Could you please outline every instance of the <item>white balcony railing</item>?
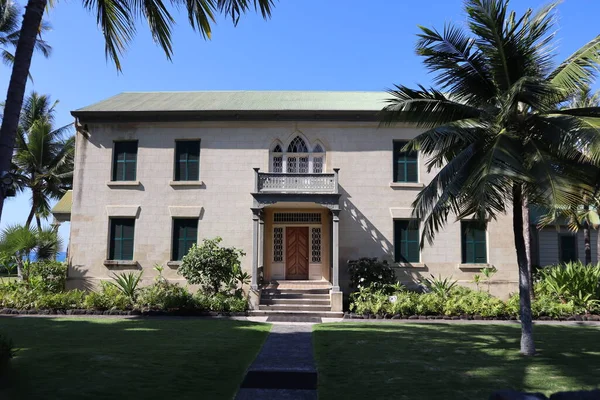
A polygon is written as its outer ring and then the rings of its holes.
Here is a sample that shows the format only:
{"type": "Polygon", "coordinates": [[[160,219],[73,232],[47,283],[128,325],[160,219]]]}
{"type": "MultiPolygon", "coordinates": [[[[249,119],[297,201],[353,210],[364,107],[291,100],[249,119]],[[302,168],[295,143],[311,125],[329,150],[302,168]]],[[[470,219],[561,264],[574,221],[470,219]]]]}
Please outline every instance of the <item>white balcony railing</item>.
{"type": "Polygon", "coordinates": [[[258,168],[255,168],[256,180],[256,193],[330,193],[334,194],[338,193],[338,169],[333,173],[263,173],[259,172],[258,168]]]}

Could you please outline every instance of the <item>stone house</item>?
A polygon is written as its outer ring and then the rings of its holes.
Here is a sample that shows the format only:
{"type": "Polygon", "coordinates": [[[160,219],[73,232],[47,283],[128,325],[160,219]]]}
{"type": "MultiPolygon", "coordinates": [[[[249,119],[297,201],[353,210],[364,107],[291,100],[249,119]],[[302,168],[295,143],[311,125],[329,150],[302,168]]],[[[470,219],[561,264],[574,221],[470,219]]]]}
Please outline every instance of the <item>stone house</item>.
{"type": "Polygon", "coordinates": [[[484,266],[496,267],[491,293],[504,297],[516,290],[518,278],[510,214],[483,225],[474,220],[452,221],[437,235],[434,245],[419,249],[419,224],[411,224],[412,201],[434,174],[427,171],[426,160],[420,154],[402,152],[402,145],[420,132],[411,126],[380,127],[376,115],[385,104],[385,92],[233,92],[172,92],[124,93],[72,112],[77,124],[74,188],[54,209],[57,220],[70,220],[69,287],[83,287],[111,277],[111,273],[126,270],[143,270],[146,281],[154,279],[154,264],[164,264],[167,279],[184,282],[175,269],[190,246],[205,238],[222,237],[224,244],[244,250],[243,268],[252,275],[253,307],[268,312],[274,310],[341,311],[343,291],[348,291],[347,261],[361,257],[380,257],[392,263],[400,280],[410,285],[428,274],[450,276],[465,285],[472,285],[473,276],[484,266]],[[314,294],[312,303],[260,296],[260,289],[314,294]]]}

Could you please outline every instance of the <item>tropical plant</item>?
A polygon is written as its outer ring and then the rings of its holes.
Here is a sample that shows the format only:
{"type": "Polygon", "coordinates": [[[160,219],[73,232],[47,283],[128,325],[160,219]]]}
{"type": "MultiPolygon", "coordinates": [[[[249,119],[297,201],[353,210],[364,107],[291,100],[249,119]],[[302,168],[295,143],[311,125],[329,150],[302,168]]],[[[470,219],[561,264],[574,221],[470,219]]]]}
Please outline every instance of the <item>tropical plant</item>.
{"type": "Polygon", "coordinates": [[[54,259],[62,246],[62,240],[54,230],[46,228],[39,229],[16,225],[12,225],[5,228],[0,234],[0,252],[11,255],[17,267],[17,275],[22,279],[24,278],[23,273],[29,264],[34,253],[37,260],[47,260],[54,259]]]}
{"type": "Polygon", "coordinates": [[[32,289],[45,293],[58,293],[64,291],[67,275],[67,266],[65,263],[52,260],[41,260],[34,262],[28,262],[25,267],[26,273],[23,275],[27,277],[27,282],[32,289]]]}
{"type": "Polygon", "coordinates": [[[423,57],[426,68],[435,75],[434,82],[437,87],[413,89],[400,85],[389,91],[391,98],[382,112],[382,124],[410,123],[426,130],[406,145],[405,150],[420,150],[428,159],[427,170],[440,169],[414,202],[414,217],[422,221],[422,244],[433,241],[437,231],[443,227],[451,216],[461,219],[471,215],[488,220],[512,210],[514,240],[519,271],[520,315],[522,329],[521,352],[527,355],[535,354],[531,317],[530,280],[525,238],[523,232],[523,205],[526,200],[532,205],[562,204],[567,205],[581,204],[582,192],[590,192],[598,170],[600,138],[597,128],[600,111],[596,108],[561,108],[564,104],[586,85],[593,83],[600,59],[600,36],[593,39],[555,68],[553,64],[553,26],[556,1],[535,12],[529,8],[521,18],[508,9],[508,0],[465,0],[468,30],[448,23],[442,31],[422,27],[416,48],[417,54],[423,57]]]}
{"type": "Polygon", "coordinates": [[[248,279],[246,274],[240,274],[241,268],[241,259],[245,254],[242,250],[231,247],[225,247],[219,246],[223,238],[217,237],[213,239],[205,239],[200,246],[193,245],[187,254],[182,258],[182,262],[177,271],[181,275],[191,284],[200,284],[203,290],[211,294],[215,294],[221,292],[225,286],[228,290],[232,288],[232,282],[241,278],[248,279]]]}
{"type": "Polygon", "coordinates": [[[137,273],[129,272],[130,273],[113,274],[112,278],[114,282],[110,282],[117,287],[117,289],[126,296],[133,302],[135,301],[138,289],[139,284],[142,276],[142,272],[137,273]]]}
{"type": "Polygon", "coordinates": [[[193,304],[192,296],[186,288],[176,284],[165,281],[158,281],[151,285],[141,288],[137,297],[136,306],[141,309],[163,310],[178,309],[184,309],[191,308],[193,304]]]}
{"type": "Polygon", "coordinates": [[[131,308],[132,304],[130,298],[123,294],[112,282],[102,281],[100,284],[100,290],[91,292],[86,296],[83,304],[86,308],[98,310],[126,310],[131,308]]]}
{"type": "Polygon", "coordinates": [[[434,293],[443,298],[445,298],[449,296],[453,288],[457,285],[457,281],[452,279],[451,277],[442,278],[440,274],[437,278],[432,274],[430,274],[431,278],[425,278],[420,280],[421,284],[424,285],[428,292],[434,293]]]}
{"type": "Polygon", "coordinates": [[[555,296],[563,302],[572,302],[576,305],[585,308],[589,311],[600,299],[600,264],[594,265],[586,265],[578,261],[542,268],[539,272],[540,279],[536,288],[540,293],[555,296]]]}
{"type": "MultiPolygon", "coordinates": [[[[167,58],[171,59],[173,53],[172,30],[175,20],[166,3],[161,0],[151,0],[143,2],[130,0],[120,1],[109,0],[105,1],[94,1],[84,0],[81,5],[88,11],[95,13],[97,23],[101,29],[105,40],[105,55],[113,61],[118,71],[122,70],[120,59],[135,36],[138,21],[146,22],[153,39],[163,50],[167,58]]],[[[54,0],[27,0],[7,93],[2,122],[0,128],[0,172],[9,171],[19,119],[25,93],[25,88],[34,49],[36,45],[44,11],[54,0]]],[[[270,18],[275,0],[198,0],[192,1],[176,0],[168,3],[185,8],[189,23],[194,30],[198,30],[204,38],[211,38],[212,25],[219,14],[230,18],[236,26],[241,16],[252,9],[260,12],[265,20],[270,18]]],[[[0,216],[1,218],[5,194],[0,191],[0,216]]]]}
{"type": "Polygon", "coordinates": [[[67,190],[71,188],[74,165],[74,136],[64,137],[69,133],[72,123],[57,129],[53,128],[56,102],[52,102],[48,95],[42,95],[32,92],[25,100],[19,124],[15,152],[11,171],[18,192],[31,191],[31,209],[25,225],[30,225],[35,215],[38,229],[41,229],[41,219],[47,218],[51,213],[50,200],[60,199],[67,190]]]}
{"type": "Polygon", "coordinates": [[[394,270],[386,260],[379,260],[376,258],[370,258],[365,257],[355,260],[348,260],[348,270],[350,282],[350,287],[353,289],[369,288],[373,286],[379,286],[396,283],[397,279],[394,270]]]}
{"type": "MultiPolygon", "coordinates": [[[[0,57],[3,63],[12,67],[14,63],[14,54],[11,48],[16,48],[19,40],[20,30],[19,22],[20,18],[20,11],[18,6],[11,0],[4,0],[0,2],[0,57]]],[[[39,51],[44,57],[49,58],[52,49],[49,44],[42,39],[42,34],[50,30],[50,25],[42,21],[40,25],[37,38],[35,42],[35,50],[39,51]]]]}

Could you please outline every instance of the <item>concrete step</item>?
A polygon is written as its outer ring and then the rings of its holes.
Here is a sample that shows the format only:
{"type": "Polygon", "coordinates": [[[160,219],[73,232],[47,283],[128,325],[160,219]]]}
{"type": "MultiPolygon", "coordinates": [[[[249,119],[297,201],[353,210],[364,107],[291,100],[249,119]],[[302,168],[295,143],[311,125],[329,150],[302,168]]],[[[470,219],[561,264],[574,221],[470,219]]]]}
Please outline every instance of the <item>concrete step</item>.
{"type": "Polygon", "coordinates": [[[282,316],[291,316],[289,317],[298,316],[310,317],[333,318],[343,318],[343,312],[323,311],[291,311],[279,310],[253,310],[249,312],[249,316],[269,316],[273,315],[282,316]]]}
{"type": "Polygon", "coordinates": [[[261,295],[261,299],[294,299],[317,300],[330,300],[330,293],[324,294],[299,293],[282,293],[278,294],[274,293],[264,293],[264,291],[261,295]]]}
{"type": "Polygon", "coordinates": [[[265,310],[288,311],[331,311],[331,305],[322,305],[300,304],[292,304],[264,305],[259,305],[259,310],[265,310]]]}
{"type": "Polygon", "coordinates": [[[330,294],[330,289],[325,288],[323,289],[281,289],[283,290],[275,289],[262,289],[261,293],[270,295],[293,294],[330,294]]]}
{"type": "Polygon", "coordinates": [[[294,298],[260,298],[260,305],[290,305],[294,304],[299,305],[317,305],[330,306],[330,298],[318,299],[294,298]]]}

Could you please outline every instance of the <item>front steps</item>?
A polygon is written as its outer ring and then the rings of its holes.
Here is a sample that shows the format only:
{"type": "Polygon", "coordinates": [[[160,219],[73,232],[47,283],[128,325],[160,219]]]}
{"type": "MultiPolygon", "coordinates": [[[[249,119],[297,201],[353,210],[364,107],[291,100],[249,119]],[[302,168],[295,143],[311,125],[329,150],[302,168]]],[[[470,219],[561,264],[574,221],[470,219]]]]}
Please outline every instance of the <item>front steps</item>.
{"type": "Polygon", "coordinates": [[[344,313],[331,311],[331,284],[327,281],[278,281],[263,286],[258,309],[250,311],[250,316],[256,316],[287,315],[294,316],[336,318],[342,317],[344,313]]]}

